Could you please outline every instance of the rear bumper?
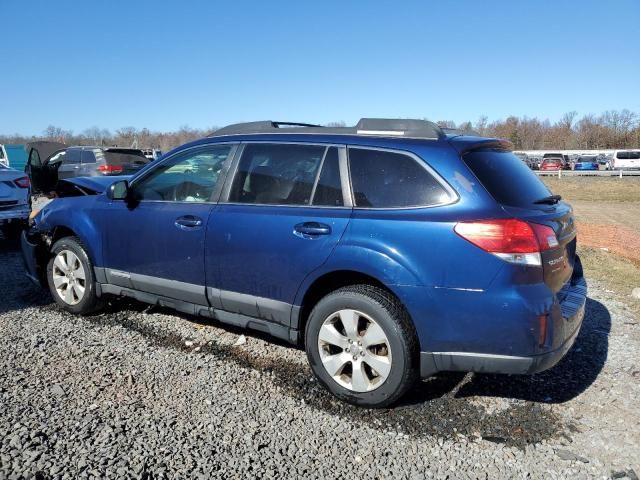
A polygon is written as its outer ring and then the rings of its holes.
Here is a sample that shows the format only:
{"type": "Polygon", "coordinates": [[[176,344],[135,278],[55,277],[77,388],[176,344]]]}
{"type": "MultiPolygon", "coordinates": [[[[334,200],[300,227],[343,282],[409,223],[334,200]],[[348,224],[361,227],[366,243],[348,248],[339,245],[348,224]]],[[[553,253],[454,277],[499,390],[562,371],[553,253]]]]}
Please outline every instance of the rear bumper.
{"type": "Polygon", "coordinates": [[[587,287],[585,279],[581,277],[567,284],[558,295],[562,300],[557,305],[555,312],[556,319],[551,318],[552,324],[561,323],[549,333],[553,338],[548,339],[547,344],[555,346],[539,354],[523,356],[465,352],[420,352],[420,364],[421,376],[425,378],[441,371],[456,371],[486,373],[517,374],[531,374],[543,371],[556,365],[572,347],[579,333],[584,316],[586,303],[587,287]]]}
{"type": "Polygon", "coordinates": [[[15,207],[8,209],[4,209],[0,210],[0,224],[4,221],[11,220],[28,220],[30,213],[30,209],[28,205],[23,205],[15,207]]]}

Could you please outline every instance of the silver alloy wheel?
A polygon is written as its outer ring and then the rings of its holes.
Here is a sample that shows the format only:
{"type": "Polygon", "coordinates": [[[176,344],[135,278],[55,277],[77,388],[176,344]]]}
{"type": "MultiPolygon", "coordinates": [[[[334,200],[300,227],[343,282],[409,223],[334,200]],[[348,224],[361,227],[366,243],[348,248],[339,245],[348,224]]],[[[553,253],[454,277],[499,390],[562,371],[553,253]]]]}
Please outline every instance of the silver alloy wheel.
{"type": "Polygon", "coordinates": [[[369,316],[357,310],[343,309],[329,316],[323,323],[320,329],[318,339],[318,347],[322,364],[331,377],[341,386],[355,392],[364,392],[371,391],[381,386],[388,377],[392,363],[391,349],[388,338],[378,323],[369,316]]]}
{"type": "Polygon", "coordinates": [[[84,268],[82,263],[76,254],[69,250],[62,250],[56,256],[53,263],[52,276],[55,289],[57,293],[64,302],[69,305],[77,305],[83,298],[85,293],[86,283],[86,277],[84,268]]]}

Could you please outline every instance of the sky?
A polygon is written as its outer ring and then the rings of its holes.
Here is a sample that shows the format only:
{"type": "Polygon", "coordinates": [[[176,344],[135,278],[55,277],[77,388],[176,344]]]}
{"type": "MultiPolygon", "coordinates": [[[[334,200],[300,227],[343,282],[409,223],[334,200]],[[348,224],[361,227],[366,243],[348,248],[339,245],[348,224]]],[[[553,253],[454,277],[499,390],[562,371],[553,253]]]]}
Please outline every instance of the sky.
{"type": "Polygon", "coordinates": [[[244,121],[271,120],[322,123],[344,121],[351,126],[361,117],[426,118],[433,120],[474,121],[484,114],[492,121],[515,115],[557,120],[566,112],[576,110],[580,115],[626,108],[640,113],[640,0],[544,0],[366,1],[324,0],[320,1],[94,0],[0,0],[0,134],[40,135],[49,124],[78,132],[93,126],[114,130],[128,125],[163,132],[181,127],[206,128],[244,121]]]}

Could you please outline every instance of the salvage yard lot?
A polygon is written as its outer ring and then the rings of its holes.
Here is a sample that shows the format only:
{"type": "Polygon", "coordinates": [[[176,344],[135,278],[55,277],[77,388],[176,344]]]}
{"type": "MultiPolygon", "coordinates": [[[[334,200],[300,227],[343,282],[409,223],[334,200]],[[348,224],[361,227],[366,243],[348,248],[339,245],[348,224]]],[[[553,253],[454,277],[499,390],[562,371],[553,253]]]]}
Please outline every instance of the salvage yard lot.
{"type": "Polygon", "coordinates": [[[82,319],[57,310],[49,295],[26,282],[17,245],[0,238],[0,459],[0,478],[41,473],[41,477],[180,478],[186,477],[341,478],[354,475],[363,478],[466,478],[505,478],[602,477],[640,474],[640,404],[640,364],[640,301],[630,297],[632,287],[640,287],[640,264],[635,263],[634,243],[640,236],[640,179],[563,178],[546,180],[553,190],[574,204],[578,222],[580,248],[590,289],[585,322],[575,347],[556,368],[533,376],[518,376],[442,374],[421,383],[395,409],[364,410],[338,402],[314,382],[303,351],[254,333],[248,333],[133,302],[117,301],[104,313],[82,319]],[[600,239],[599,230],[612,234],[600,239]]]}
{"type": "Polygon", "coordinates": [[[608,289],[614,291],[619,299],[626,301],[634,312],[640,316],[640,301],[631,297],[632,288],[640,287],[640,177],[613,178],[601,177],[565,177],[561,179],[553,178],[543,178],[545,182],[554,193],[560,195],[571,203],[575,211],[578,228],[578,238],[579,252],[584,264],[587,278],[596,279],[605,283],[608,289]]]}

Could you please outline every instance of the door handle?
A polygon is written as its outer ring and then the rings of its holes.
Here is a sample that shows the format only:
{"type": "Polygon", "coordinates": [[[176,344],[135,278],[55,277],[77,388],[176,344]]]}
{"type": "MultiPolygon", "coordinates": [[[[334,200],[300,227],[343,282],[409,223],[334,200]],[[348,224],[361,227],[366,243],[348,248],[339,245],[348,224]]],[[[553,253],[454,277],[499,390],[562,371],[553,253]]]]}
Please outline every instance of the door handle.
{"type": "Polygon", "coordinates": [[[314,238],[323,235],[329,235],[331,232],[331,227],[328,225],[316,222],[306,222],[295,225],[293,233],[298,236],[302,238],[314,238]]]}
{"type": "Polygon", "coordinates": [[[199,218],[191,215],[186,215],[180,217],[176,219],[175,223],[176,227],[177,227],[183,230],[188,230],[200,227],[203,225],[203,221],[199,218]]]}

